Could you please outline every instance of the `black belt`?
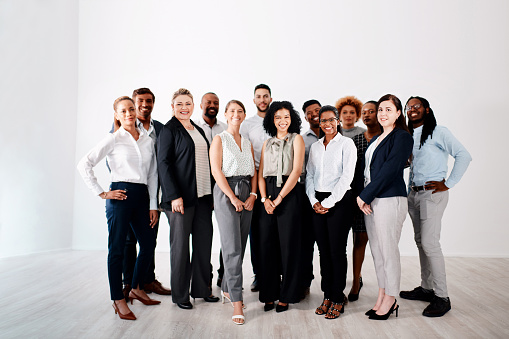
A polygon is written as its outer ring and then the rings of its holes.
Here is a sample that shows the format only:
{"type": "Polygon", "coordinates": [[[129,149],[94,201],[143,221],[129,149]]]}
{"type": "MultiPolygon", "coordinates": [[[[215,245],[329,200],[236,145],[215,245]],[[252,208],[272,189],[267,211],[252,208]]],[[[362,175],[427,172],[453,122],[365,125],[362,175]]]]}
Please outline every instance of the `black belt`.
{"type": "Polygon", "coordinates": [[[426,189],[424,185],[422,186],[411,186],[411,190],[415,192],[424,191],[426,191],[426,189]]]}

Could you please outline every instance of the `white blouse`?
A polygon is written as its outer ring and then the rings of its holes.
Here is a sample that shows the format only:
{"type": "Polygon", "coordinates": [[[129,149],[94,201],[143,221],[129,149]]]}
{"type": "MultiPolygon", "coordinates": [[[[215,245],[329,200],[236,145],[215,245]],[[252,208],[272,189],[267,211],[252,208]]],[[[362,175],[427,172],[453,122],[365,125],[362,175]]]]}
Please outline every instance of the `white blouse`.
{"type": "Polygon", "coordinates": [[[242,176],[254,176],[254,164],[253,155],[251,149],[251,144],[249,140],[241,136],[241,150],[233,137],[228,131],[224,131],[218,135],[220,136],[222,144],[222,170],[225,176],[225,177],[242,176]]]}
{"type": "Polygon", "coordinates": [[[371,143],[371,144],[367,149],[365,153],[365,162],[364,179],[365,177],[364,183],[364,187],[366,187],[371,181],[370,167],[372,159],[372,157],[379,143],[377,138],[376,142],[371,143]]]}
{"type": "Polygon", "coordinates": [[[154,142],[144,129],[138,129],[140,134],[137,142],[131,134],[121,126],[116,132],[109,134],[82,158],[79,162],[77,166],[79,172],[86,184],[93,193],[98,195],[106,191],[99,184],[92,169],[105,157],[111,170],[110,177],[112,182],[123,182],[138,183],[147,185],[149,193],[151,210],[157,210],[157,188],[158,182],[156,157],[154,147],[154,142]]]}
{"type": "Polygon", "coordinates": [[[357,158],[357,150],[353,140],[338,133],[328,144],[326,148],[324,145],[324,138],[320,139],[312,145],[310,149],[309,158],[306,169],[307,173],[306,178],[306,193],[312,206],[318,201],[315,197],[315,191],[322,192],[331,192],[330,196],[322,201],[321,205],[326,208],[331,208],[342,199],[344,195],[350,188],[354,175],[357,158]]]}

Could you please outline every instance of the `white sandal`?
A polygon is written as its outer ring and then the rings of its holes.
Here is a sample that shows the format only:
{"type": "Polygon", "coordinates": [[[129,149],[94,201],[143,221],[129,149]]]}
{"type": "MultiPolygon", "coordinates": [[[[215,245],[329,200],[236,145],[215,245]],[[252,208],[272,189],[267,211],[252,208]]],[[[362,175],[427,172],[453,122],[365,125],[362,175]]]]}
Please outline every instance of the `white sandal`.
{"type": "MultiPolygon", "coordinates": [[[[234,307],[233,303],[232,303],[230,298],[227,296],[225,294],[222,290],[221,292],[221,299],[223,304],[225,303],[225,299],[229,301],[227,302],[230,302],[231,306],[234,307]]],[[[243,303],[242,308],[245,309],[248,307],[243,303]]]]}
{"type": "Polygon", "coordinates": [[[234,324],[239,325],[243,325],[245,323],[245,319],[244,315],[233,315],[232,318],[232,322],[233,320],[234,324]],[[244,321],[240,322],[236,322],[235,319],[241,319],[244,321]]]}

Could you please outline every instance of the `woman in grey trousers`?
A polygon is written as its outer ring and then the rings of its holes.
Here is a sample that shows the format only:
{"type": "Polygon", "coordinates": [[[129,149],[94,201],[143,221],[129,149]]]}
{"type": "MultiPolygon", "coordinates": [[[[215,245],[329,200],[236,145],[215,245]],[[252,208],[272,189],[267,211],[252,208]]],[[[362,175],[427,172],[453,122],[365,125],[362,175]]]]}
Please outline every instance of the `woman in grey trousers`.
{"type": "Polygon", "coordinates": [[[211,170],[216,182],[213,190],[215,213],[218,223],[223,254],[223,260],[225,269],[221,289],[223,304],[225,298],[229,300],[234,308],[232,319],[235,324],[240,325],[244,324],[242,288],[243,279],[242,274],[242,268],[244,253],[249,232],[253,208],[256,197],[257,185],[257,178],[254,163],[254,153],[251,143],[240,135],[240,126],[246,116],[244,105],[240,101],[232,100],[226,105],[225,115],[228,125],[227,130],[215,136],[211,144],[210,153],[211,170]]]}

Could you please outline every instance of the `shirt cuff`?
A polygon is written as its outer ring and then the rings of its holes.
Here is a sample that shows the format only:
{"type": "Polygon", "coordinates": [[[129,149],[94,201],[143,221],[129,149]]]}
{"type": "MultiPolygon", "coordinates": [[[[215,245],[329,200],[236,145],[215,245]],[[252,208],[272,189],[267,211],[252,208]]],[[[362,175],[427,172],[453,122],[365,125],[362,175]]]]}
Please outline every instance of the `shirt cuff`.
{"type": "Polygon", "coordinates": [[[329,209],[335,206],[336,202],[333,196],[334,195],[330,195],[330,196],[323,200],[321,204],[324,208],[328,208],[329,209]]]}

